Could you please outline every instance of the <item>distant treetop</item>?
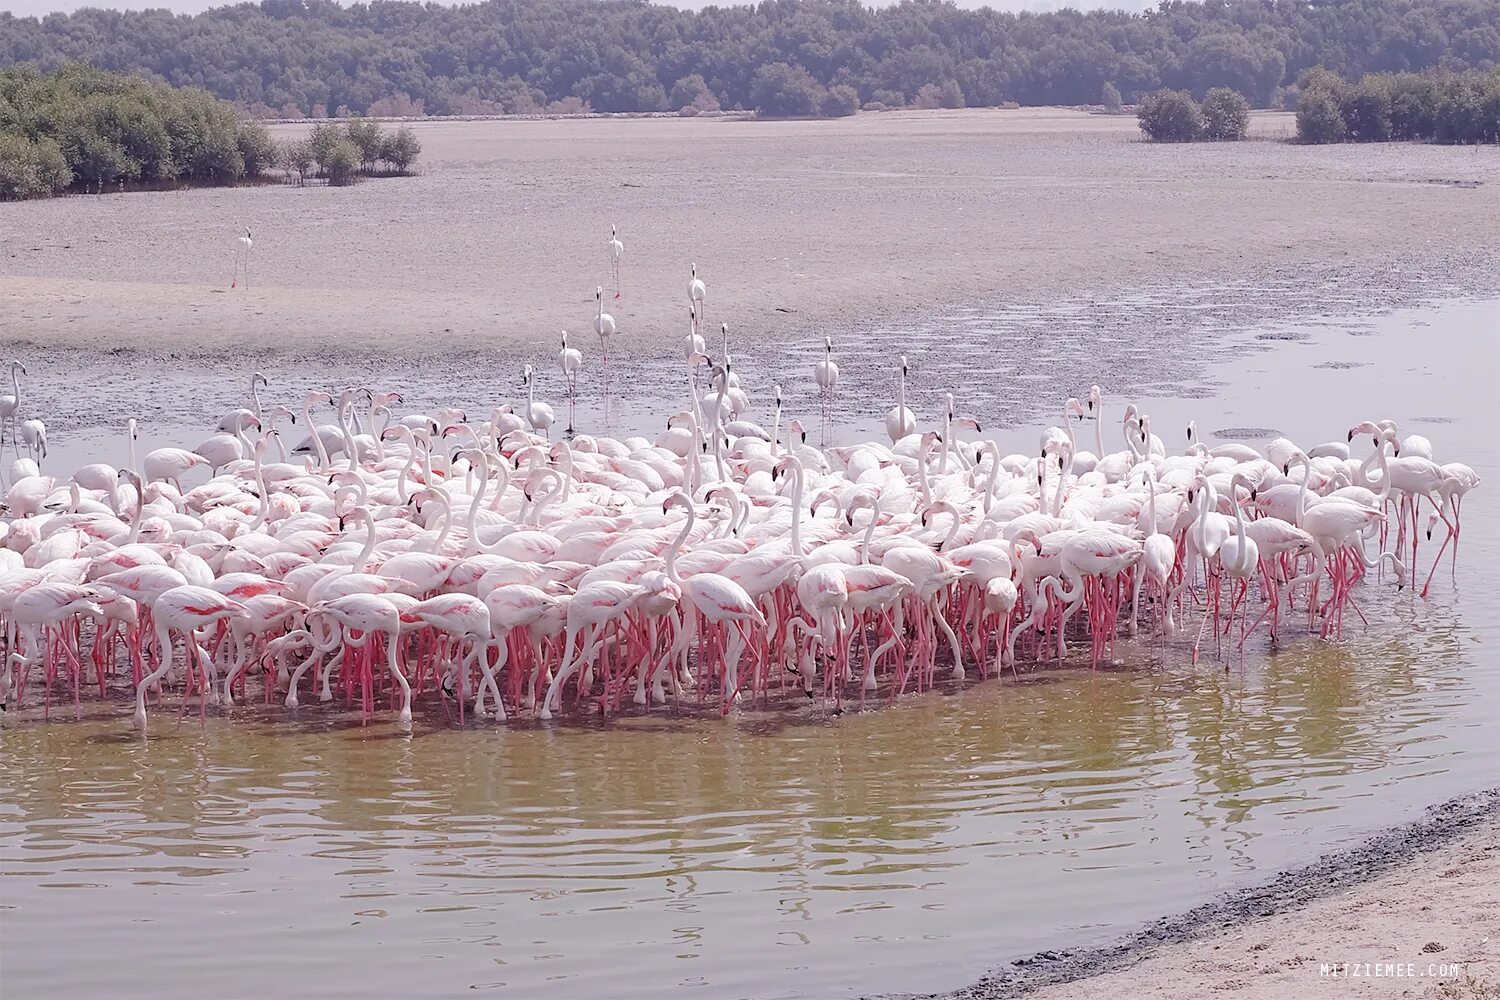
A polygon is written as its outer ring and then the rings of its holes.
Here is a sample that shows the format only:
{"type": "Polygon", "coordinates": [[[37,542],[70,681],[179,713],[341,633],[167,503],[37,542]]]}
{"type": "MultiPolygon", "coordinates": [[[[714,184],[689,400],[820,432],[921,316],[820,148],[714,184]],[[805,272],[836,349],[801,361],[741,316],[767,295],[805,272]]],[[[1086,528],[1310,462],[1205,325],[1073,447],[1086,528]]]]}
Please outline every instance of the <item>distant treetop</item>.
{"type": "Polygon", "coordinates": [[[1028,13],[962,10],[943,0],[913,0],[873,9],[853,0],[782,0],[688,11],[629,0],[499,0],[459,6],[380,0],[343,7],[327,0],[260,0],[186,17],[162,9],[128,12],[88,9],[38,20],[0,13],[0,66],[30,62],[48,70],[72,59],[115,71],[146,74],[177,86],[198,86],[262,115],[526,113],[550,108],[622,112],[752,108],[767,100],[772,114],[843,112],[852,102],[905,105],[1095,104],[1108,84],[1130,103],[1160,89],[1183,90],[1200,99],[1213,87],[1231,87],[1257,106],[1273,105],[1303,70],[1321,65],[1351,80],[1375,72],[1490,69],[1500,63],[1500,0],[1166,0],[1144,15],[1115,11],[1028,13]]]}

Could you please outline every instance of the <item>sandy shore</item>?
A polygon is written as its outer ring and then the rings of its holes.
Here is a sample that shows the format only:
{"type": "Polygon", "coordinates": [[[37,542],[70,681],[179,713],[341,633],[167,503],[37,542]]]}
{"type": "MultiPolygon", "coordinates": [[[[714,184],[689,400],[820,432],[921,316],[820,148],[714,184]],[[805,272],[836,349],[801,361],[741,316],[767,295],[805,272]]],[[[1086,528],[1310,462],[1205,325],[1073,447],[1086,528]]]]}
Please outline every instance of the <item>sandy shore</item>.
{"type": "Polygon", "coordinates": [[[1326,997],[1418,997],[1439,1000],[1495,1000],[1500,990],[1500,790],[1435,807],[1422,819],[1250,890],[1230,896],[1185,915],[1159,920],[1127,941],[1103,948],[1044,953],[1024,960],[951,997],[966,1000],[1019,996],[1043,1000],[1117,1000],[1122,997],[1173,1000],[1218,996],[1257,1000],[1326,997]]]}
{"type": "MultiPolygon", "coordinates": [[[[1463,285],[1500,261],[1500,157],[1496,150],[1415,145],[1303,147],[1272,141],[1163,147],[1141,143],[1134,120],[1055,109],[870,114],[835,122],[688,120],[449,122],[420,125],[423,176],[370,181],[349,189],[265,187],[84,197],[0,206],[0,329],[7,340],[87,347],[373,349],[391,352],[549,342],[558,329],[591,330],[594,285],[609,285],[608,229],[618,223],[626,247],[622,300],[610,300],[624,351],[682,336],[689,263],[696,261],[709,289],[708,320],[730,322],[738,337],[862,330],[906,316],[980,304],[1111,294],[1145,284],[1260,281],[1298,275],[1334,294],[1391,280],[1463,285]],[[251,288],[228,289],[236,226],[250,226],[256,240],[251,288]]],[[[1291,133],[1290,116],[1264,113],[1253,126],[1263,139],[1291,133]]]]}

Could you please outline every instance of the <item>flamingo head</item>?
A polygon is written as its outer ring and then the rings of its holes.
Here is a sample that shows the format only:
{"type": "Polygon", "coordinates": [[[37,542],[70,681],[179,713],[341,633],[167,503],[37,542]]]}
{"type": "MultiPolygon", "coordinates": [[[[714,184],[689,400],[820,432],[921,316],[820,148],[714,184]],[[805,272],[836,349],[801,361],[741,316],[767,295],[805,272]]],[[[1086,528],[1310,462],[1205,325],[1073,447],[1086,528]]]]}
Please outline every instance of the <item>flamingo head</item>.
{"type": "Polygon", "coordinates": [[[789,429],[799,435],[800,443],[806,444],[807,431],[799,419],[793,419],[789,425],[789,429]]]}
{"type": "Polygon", "coordinates": [[[1102,398],[1101,388],[1096,384],[1091,385],[1088,396],[1087,405],[1089,412],[1092,413],[1101,406],[1102,398]]]}

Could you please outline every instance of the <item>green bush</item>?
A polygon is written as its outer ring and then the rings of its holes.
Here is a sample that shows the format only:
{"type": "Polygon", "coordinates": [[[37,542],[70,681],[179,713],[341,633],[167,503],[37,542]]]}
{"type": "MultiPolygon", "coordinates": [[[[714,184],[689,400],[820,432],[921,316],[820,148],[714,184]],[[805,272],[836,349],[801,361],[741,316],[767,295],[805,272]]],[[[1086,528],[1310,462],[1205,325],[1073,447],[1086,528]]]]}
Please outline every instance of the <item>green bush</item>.
{"type": "Polygon", "coordinates": [[[320,162],[324,173],[330,185],[341,186],[352,184],[357,179],[361,160],[361,153],[359,147],[346,137],[341,136],[326,149],[320,162]]]}
{"type": "Polygon", "coordinates": [[[277,165],[277,147],[266,128],[260,121],[247,121],[240,125],[237,141],[237,145],[244,164],[245,175],[252,178],[261,176],[268,170],[277,165]]]}
{"type": "Polygon", "coordinates": [[[49,137],[42,137],[34,142],[37,172],[45,194],[60,194],[73,183],[74,176],[64,152],[55,140],[49,137]]]}
{"type": "Polygon", "coordinates": [[[1299,100],[1296,116],[1297,135],[1299,140],[1306,143],[1330,143],[1343,141],[1347,135],[1347,128],[1338,101],[1327,90],[1317,89],[1309,91],[1304,89],[1299,100]]]}
{"type": "Polygon", "coordinates": [[[1140,128],[1152,141],[1165,142],[1185,142],[1198,140],[1204,136],[1204,125],[1203,116],[1199,106],[1188,93],[1181,91],[1160,91],[1147,95],[1140,103],[1137,113],[1140,128]]]}
{"type": "Polygon", "coordinates": [[[402,127],[384,138],[379,158],[389,162],[398,173],[407,173],[419,154],[422,147],[410,127],[402,127]]]}
{"type": "Polygon", "coordinates": [[[326,170],[326,163],[333,150],[339,143],[348,141],[344,130],[338,124],[322,123],[313,126],[307,140],[312,155],[321,170],[326,170]]]}
{"type": "Polygon", "coordinates": [[[53,140],[45,138],[34,142],[13,134],[0,133],[0,200],[22,199],[47,196],[64,190],[72,181],[72,173],[61,150],[53,140]]]}
{"type": "Polygon", "coordinates": [[[347,138],[358,148],[361,162],[367,171],[373,168],[374,164],[382,158],[382,151],[385,138],[384,133],[379,123],[362,118],[355,118],[347,123],[345,129],[347,138]]]}
{"type": "Polygon", "coordinates": [[[1235,90],[1218,86],[1208,91],[1202,104],[1203,134],[1206,139],[1218,141],[1236,141],[1244,139],[1247,133],[1249,121],[1249,105],[1245,98],[1235,90]]]}
{"type": "Polygon", "coordinates": [[[804,68],[781,62],[764,65],[756,71],[751,87],[751,95],[754,108],[758,115],[780,117],[809,117],[817,114],[823,95],[823,88],[804,68]]]}
{"type": "Polygon", "coordinates": [[[692,108],[695,113],[720,110],[720,103],[709,88],[701,74],[696,73],[678,79],[671,89],[668,106],[679,108],[692,108]]]}
{"type": "Polygon", "coordinates": [[[822,114],[827,117],[843,117],[853,115],[859,110],[860,104],[858,92],[852,87],[847,85],[835,85],[829,88],[822,102],[821,109],[822,114]]]}
{"type": "Polygon", "coordinates": [[[231,183],[245,174],[247,158],[259,169],[270,164],[272,144],[259,123],[239,123],[228,105],[197,89],[177,89],[77,64],[65,64],[47,75],[25,65],[0,71],[0,139],[5,139],[4,198],[34,197],[68,190],[99,191],[132,182],[167,183],[182,180],[206,183],[231,183]]]}
{"type": "Polygon", "coordinates": [[[1393,76],[1389,90],[1390,100],[1389,136],[1396,140],[1412,140],[1425,138],[1435,133],[1438,109],[1441,99],[1441,89],[1434,77],[1407,73],[1393,76]]]}
{"type": "Polygon", "coordinates": [[[1500,143],[1500,72],[1369,74],[1353,85],[1322,69],[1303,74],[1302,97],[1298,107],[1298,138],[1305,142],[1431,140],[1443,143],[1500,143]]]}
{"type": "Polygon", "coordinates": [[[1106,82],[1102,87],[1101,103],[1108,112],[1118,112],[1123,104],[1122,95],[1112,82],[1106,82]]]}
{"type": "Polygon", "coordinates": [[[1341,110],[1349,138],[1358,142],[1381,142],[1390,140],[1392,111],[1391,90],[1387,79],[1371,77],[1364,80],[1348,94],[1342,104],[1341,110]]]}
{"type": "Polygon", "coordinates": [[[119,145],[105,137],[80,125],[70,131],[64,140],[64,150],[74,175],[87,191],[102,191],[106,184],[139,175],[139,164],[133,165],[119,145]]]}

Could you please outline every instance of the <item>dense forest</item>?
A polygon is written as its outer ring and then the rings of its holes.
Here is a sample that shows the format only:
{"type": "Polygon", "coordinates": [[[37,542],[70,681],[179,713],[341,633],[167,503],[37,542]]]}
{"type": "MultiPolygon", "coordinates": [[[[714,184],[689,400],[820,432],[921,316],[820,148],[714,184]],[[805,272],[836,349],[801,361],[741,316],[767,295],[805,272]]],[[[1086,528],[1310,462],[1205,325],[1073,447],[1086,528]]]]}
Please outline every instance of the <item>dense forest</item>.
{"type": "Polygon", "coordinates": [[[388,0],[342,6],[327,0],[259,0],[185,17],[161,10],[122,12],[88,9],[36,19],[0,14],[0,66],[30,61],[45,69],[73,60],[202,88],[262,115],[524,113],[548,107],[612,112],[752,107],[790,95],[793,111],[834,113],[859,103],[970,105],[1099,103],[1105,93],[1133,101],[1162,87],[1201,96],[1214,87],[1232,87],[1256,106],[1289,103],[1287,88],[1305,70],[1319,65],[1352,80],[1378,72],[1489,69],[1500,63],[1500,0],[1167,0],[1145,15],[1114,11],[1023,13],[961,10],[941,0],[912,0],[876,9],[851,0],[767,0],[755,6],[708,7],[697,12],[629,0],[499,0],[455,7],[388,0]]]}

